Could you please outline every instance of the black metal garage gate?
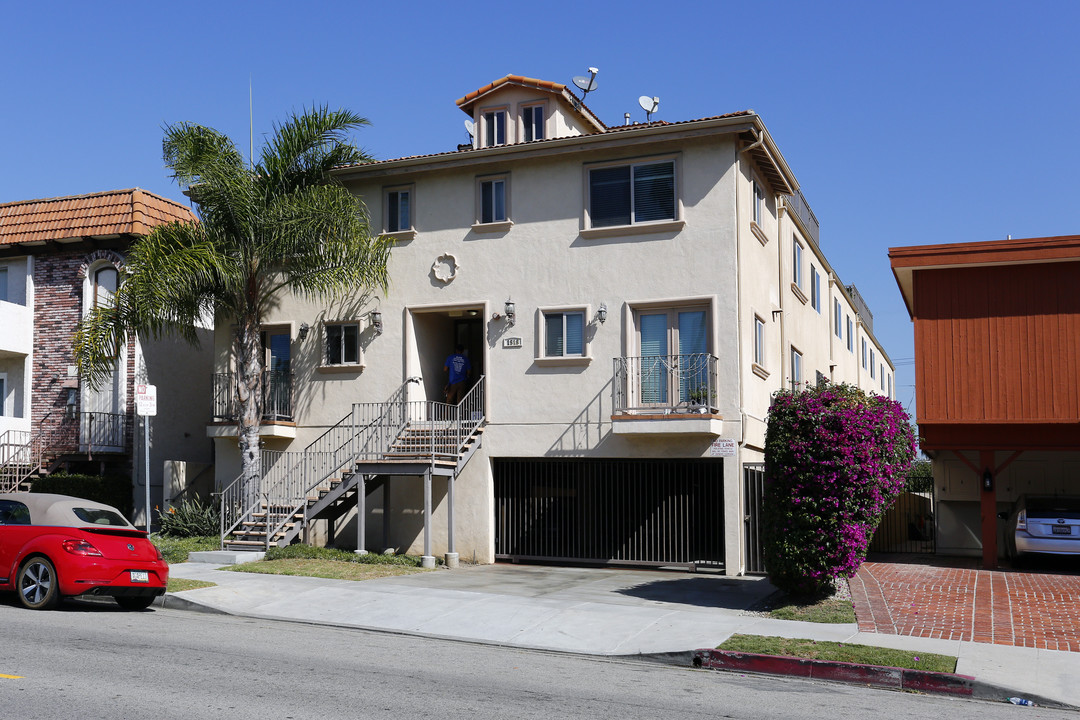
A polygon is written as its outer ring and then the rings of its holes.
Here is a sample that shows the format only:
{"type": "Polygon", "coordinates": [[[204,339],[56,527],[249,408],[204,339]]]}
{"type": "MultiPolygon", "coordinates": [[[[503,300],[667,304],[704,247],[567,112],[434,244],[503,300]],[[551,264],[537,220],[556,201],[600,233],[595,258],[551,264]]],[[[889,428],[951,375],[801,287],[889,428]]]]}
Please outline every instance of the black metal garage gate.
{"type": "Polygon", "coordinates": [[[496,506],[496,559],[535,560],[641,565],[723,566],[724,556],[723,500],[723,462],[716,460],[597,459],[494,459],[493,464],[496,506]]]}

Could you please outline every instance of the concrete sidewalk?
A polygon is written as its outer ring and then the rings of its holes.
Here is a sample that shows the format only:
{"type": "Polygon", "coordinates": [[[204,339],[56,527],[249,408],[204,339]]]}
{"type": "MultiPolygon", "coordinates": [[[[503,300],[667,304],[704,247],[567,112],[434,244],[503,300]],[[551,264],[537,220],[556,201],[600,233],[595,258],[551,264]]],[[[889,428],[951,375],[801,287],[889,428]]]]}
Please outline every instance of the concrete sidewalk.
{"type": "Polygon", "coordinates": [[[861,632],[856,624],[823,624],[775,620],[746,611],[774,590],[764,578],[635,570],[509,565],[474,566],[361,582],[230,572],[215,564],[190,562],[171,566],[171,577],[206,580],[217,586],[167,595],[164,606],[209,610],[250,617],[314,623],[536,649],[608,656],[626,656],[680,653],[717,646],[733,634],[740,633],[856,643],[958,656],[957,673],[971,676],[984,685],[1001,687],[1002,699],[1007,695],[1033,696],[1080,707],[1080,653],[861,632]]]}

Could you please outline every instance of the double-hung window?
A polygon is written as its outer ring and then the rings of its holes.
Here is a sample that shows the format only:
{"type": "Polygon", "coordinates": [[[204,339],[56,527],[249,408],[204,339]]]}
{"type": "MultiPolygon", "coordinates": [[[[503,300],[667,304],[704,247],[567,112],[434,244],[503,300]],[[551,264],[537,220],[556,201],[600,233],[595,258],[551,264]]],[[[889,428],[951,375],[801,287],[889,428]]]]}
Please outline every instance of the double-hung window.
{"type": "Polygon", "coordinates": [[[798,237],[793,235],[792,268],[792,272],[793,284],[797,287],[801,289],[803,285],[803,276],[802,267],[803,247],[798,237]]]}
{"type": "Polygon", "coordinates": [[[885,375],[884,368],[883,364],[879,364],[879,380],[880,388],[883,392],[885,389],[885,375]]]}
{"type": "Polygon", "coordinates": [[[753,362],[760,367],[764,367],[765,361],[765,324],[762,318],[754,316],[754,333],[753,356],[753,362]]]}
{"type": "Polygon", "coordinates": [[[507,177],[482,178],[478,182],[479,201],[478,206],[478,223],[483,224],[500,223],[508,220],[507,203],[507,177]]]}
{"type": "Polygon", "coordinates": [[[861,344],[861,363],[864,370],[868,368],[868,348],[867,343],[864,337],[861,344]]]}
{"type": "Polygon", "coordinates": [[[821,311],[821,280],[819,272],[812,263],[810,267],[811,273],[811,305],[820,315],[821,311]]]}
{"type": "Polygon", "coordinates": [[[849,314],[846,317],[847,345],[848,352],[854,353],[854,343],[853,322],[849,314]]]}
{"type": "Polygon", "coordinates": [[[483,113],[485,147],[489,147],[506,144],[506,136],[507,114],[506,110],[493,110],[483,113]]]}
{"type": "Polygon", "coordinates": [[[627,225],[677,219],[675,173],[675,160],[593,168],[589,172],[589,224],[594,228],[627,225]]]}
{"type": "Polygon", "coordinates": [[[760,227],[763,223],[764,214],[765,194],[761,184],[755,179],[752,184],[753,198],[753,222],[760,227]]]}
{"type": "Polygon", "coordinates": [[[875,378],[876,357],[875,352],[872,348],[870,352],[869,368],[871,380],[875,378]]]}
{"type": "Polygon", "coordinates": [[[360,361],[359,323],[336,323],[325,325],[326,350],[325,359],[325,365],[332,366],[358,365],[360,361]]]}
{"type": "Polygon", "coordinates": [[[390,233],[412,230],[412,193],[410,188],[387,190],[386,199],[386,232],[390,233]]]}
{"type": "Polygon", "coordinates": [[[585,355],[585,346],[584,331],[585,325],[584,312],[577,311],[573,312],[544,312],[545,334],[545,340],[544,357],[581,357],[585,355]]]}
{"type": "Polygon", "coordinates": [[[522,111],[523,129],[523,137],[525,142],[544,139],[544,105],[532,105],[524,107],[522,111]]]}
{"type": "Polygon", "coordinates": [[[803,357],[801,352],[793,347],[791,349],[791,388],[794,393],[801,389],[803,378],[803,357]]]}
{"type": "Polygon", "coordinates": [[[843,337],[842,314],[839,299],[834,298],[834,332],[837,337],[842,339],[843,337]]]}

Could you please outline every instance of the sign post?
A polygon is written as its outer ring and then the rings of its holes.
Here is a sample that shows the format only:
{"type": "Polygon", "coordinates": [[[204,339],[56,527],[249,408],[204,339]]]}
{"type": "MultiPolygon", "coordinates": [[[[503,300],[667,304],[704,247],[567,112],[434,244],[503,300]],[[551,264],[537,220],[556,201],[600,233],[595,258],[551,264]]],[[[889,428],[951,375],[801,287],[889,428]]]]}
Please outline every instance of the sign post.
{"type": "Polygon", "coordinates": [[[149,535],[151,525],[149,451],[149,418],[156,415],[157,406],[156,399],[156,386],[147,384],[137,384],[136,389],[135,403],[137,416],[143,417],[144,439],[144,471],[145,493],[145,521],[146,531],[149,535]]]}

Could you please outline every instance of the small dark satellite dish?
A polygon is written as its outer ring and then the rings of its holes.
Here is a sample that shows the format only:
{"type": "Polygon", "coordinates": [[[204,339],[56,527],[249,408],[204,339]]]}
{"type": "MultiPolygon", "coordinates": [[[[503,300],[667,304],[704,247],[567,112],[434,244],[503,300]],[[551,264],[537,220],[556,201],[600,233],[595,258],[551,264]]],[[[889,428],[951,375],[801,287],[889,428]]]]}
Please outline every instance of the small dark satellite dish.
{"type": "Polygon", "coordinates": [[[647,112],[647,122],[651,122],[651,114],[658,110],[659,102],[659,97],[641,96],[639,98],[639,105],[647,112]]]}
{"type": "Polygon", "coordinates": [[[580,76],[575,76],[572,81],[578,88],[582,90],[582,99],[590,92],[597,89],[596,76],[598,69],[594,67],[587,68],[590,73],[590,77],[580,76]]]}

